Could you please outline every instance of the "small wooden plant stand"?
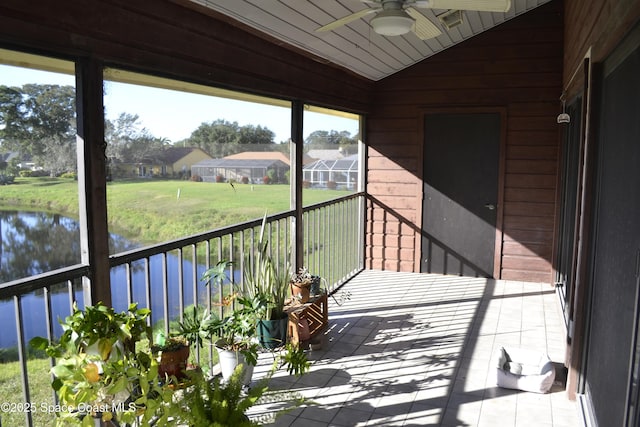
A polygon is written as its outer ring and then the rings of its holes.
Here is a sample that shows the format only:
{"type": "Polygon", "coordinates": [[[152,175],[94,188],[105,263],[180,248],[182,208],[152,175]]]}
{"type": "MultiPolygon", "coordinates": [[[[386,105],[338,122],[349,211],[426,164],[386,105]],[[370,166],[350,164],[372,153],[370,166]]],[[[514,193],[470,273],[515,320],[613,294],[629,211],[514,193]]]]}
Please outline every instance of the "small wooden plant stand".
{"type": "Polygon", "coordinates": [[[328,316],[327,293],[320,294],[322,295],[312,297],[306,304],[292,305],[285,307],[285,311],[288,315],[287,337],[290,343],[297,346],[302,342],[299,325],[302,319],[306,319],[309,327],[309,339],[313,339],[317,335],[323,332],[326,328],[328,324],[328,316]]]}

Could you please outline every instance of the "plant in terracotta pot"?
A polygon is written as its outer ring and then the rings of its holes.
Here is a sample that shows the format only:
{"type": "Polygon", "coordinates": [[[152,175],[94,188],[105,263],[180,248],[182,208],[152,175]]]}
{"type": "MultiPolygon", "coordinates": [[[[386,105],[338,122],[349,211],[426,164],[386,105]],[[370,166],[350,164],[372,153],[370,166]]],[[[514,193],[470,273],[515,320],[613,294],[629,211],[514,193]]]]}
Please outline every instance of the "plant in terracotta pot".
{"type": "Polygon", "coordinates": [[[152,353],[159,356],[159,374],[161,378],[168,379],[173,376],[177,379],[181,379],[186,377],[187,361],[189,357],[190,351],[189,343],[185,337],[181,336],[171,336],[166,339],[163,333],[159,333],[156,337],[156,340],[151,347],[152,353]]]}
{"type": "Polygon", "coordinates": [[[290,286],[291,294],[295,302],[303,304],[309,301],[311,293],[311,288],[317,276],[314,276],[309,273],[308,269],[303,267],[295,273],[291,275],[290,282],[290,286]]]}
{"type": "Polygon", "coordinates": [[[243,281],[246,295],[258,303],[263,308],[258,313],[259,317],[257,325],[259,342],[263,348],[272,349],[283,346],[286,342],[288,316],[285,311],[285,307],[288,291],[290,268],[288,261],[285,261],[283,265],[278,266],[271,257],[269,240],[264,235],[266,223],[266,214],[263,220],[257,250],[252,255],[247,257],[243,274],[243,281]]]}

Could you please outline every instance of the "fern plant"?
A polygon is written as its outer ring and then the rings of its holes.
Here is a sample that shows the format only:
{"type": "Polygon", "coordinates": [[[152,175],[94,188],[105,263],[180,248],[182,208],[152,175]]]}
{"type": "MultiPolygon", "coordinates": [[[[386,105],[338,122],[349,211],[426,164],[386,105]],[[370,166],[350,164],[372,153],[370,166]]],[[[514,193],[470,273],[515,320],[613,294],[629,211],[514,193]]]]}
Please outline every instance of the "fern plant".
{"type": "Polygon", "coordinates": [[[184,390],[184,396],[171,404],[175,406],[169,412],[176,414],[178,425],[229,427],[242,427],[258,425],[245,416],[245,411],[255,404],[267,389],[266,385],[260,385],[256,387],[252,387],[246,395],[243,393],[242,374],[242,366],[238,366],[228,382],[223,384],[219,376],[208,381],[201,373],[190,374],[191,386],[184,390]]]}
{"type": "Polygon", "coordinates": [[[257,421],[252,421],[245,413],[256,404],[268,402],[277,402],[288,406],[279,410],[275,413],[263,414],[262,418],[267,417],[271,421],[281,415],[292,410],[306,401],[300,393],[283,392],[270,390],[268,384],[274,373],[284,364],[289,373],[300,376],[308,371],[310,365],[306,358],[303,350],[287,344],[287,354],[275,358],[272,366],[264,378],[245,392],[243,381],[243,368],[240,364],[234,371],[229,380],[225,382],[218,376],[208,380],[201,371],[193,371],[188,374],[190,378],[189,385],[184,391],[181,397],[170,402],[166,412],[174,417],[173,421],[178,425],[224,427],[244,427],[260,425],[257,421]]]}

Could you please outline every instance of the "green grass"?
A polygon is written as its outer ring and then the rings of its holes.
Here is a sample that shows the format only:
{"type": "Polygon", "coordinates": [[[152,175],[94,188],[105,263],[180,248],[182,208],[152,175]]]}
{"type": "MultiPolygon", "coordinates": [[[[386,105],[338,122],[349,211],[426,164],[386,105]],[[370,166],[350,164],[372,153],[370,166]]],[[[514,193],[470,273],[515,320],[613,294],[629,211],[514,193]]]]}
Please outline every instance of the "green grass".
{"type": "MultiPolygon", "coordinates": [[[[107,189],[108,218],[110,231],[121,235],[130,240],[143,244],[158,243],[213,229],[262,217],[266,211],[269,215],[288,210],[290,190],[288,185],[259,185],[235,184],[235,188],[227,183],[211,183],[171,180],[146,180],[117,181],[109,183],[107,189]]],[[[74,218],[78,218],[78,191],[77,182],[69,179],[51,178],[17,178],[14,185],[3,186],[0,192],[0,209],[33,210],[55,212],[74,218]]],[[[305,206],[346,195],[346,191],[305,189],[303,197],[305,206]]]]}
{"type": "MultiPolygon", "coordinates": [[[[47,412],[48,407],[53,404],[51,381],[49,373],[49,359],[32,359],[27,362],[28,376],[30,388],[30,403],[36,411],[31,411],[33,418],[33,426],[53,426],[54,414],[47,412]]],[[[0,364],[0,403],[17,404],[11,409],[16,410],[20,408],[19,404],[24,404],[19,362],[8,362],[0,364]]],[[[6,427],[20,427],[25,425],[25,412],[4,411],[0,412],[1,426],[6,427]]]]}

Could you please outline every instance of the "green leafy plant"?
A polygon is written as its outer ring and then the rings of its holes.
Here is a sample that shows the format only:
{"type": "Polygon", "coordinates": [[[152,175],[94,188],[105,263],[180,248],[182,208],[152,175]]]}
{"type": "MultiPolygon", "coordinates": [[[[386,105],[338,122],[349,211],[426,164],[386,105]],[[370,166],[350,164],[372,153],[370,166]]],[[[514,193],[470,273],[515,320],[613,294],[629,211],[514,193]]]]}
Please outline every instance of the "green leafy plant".
{"type": "Polygon", "coordinates": [[[31,340],[30,344],[57,359],[51,371],[54,376],[51,387],[57,392],[62,410],[56,412],[56,424],[61,425],[93,425],[94,418],[100,418],[104,421],[116,420],[123,424],[149,425],[152,420],[167,420],[169,416],[163,408],[171,398],[172,391],[160,385],[157,360],[150,353],[150,329],[146,323],[151,311],[144,309],[137,309],[137,305],[131,304],[127,312],[118,313],[112,308],[99,303],[81,310],[74,306],[74,312],[61,323],[64,331],[58,343],[51,343],[44,338],[38,337],[31,340]]]}
{"type": "Polygon", "coordinates": [[[224,382],[218,376],[208,380],[201,372],[194,372],[189,374],[190,386],[184,390],[183,394],[179,399],[175,399],[169,404],[170,408],[169,412],[175,416],[175,421],[180,425],[201,426],[240,427],[261,425],[256,421],[250,420],[245,413],[254,405],[268,401],[276,401],[288,404],[288,407],[270,415],[270,421],[304,403],[305,399],[302,394],[270,390],[268,384],[273,375],[283,363],[287,366],[288,371],[297,375],[301,375],[309,369],[309,363],[304,356],[304,352],[300,349],[291,347],[285,356],[278,356],[264,378],[245,392],[244,385],[242,381],[243,373],[242,365],[237,366],[228,381],[224,382]]]}
{"type": "Polygon", "coordinates": [[[201,281],[206,285],[221,285],[224,281],[228,279],[227,273],[226,273],[229,268],[233,266],[233,261],[222,260],[217,262],[214,266],[205,271],[201,277],[201,281]]]}
{"type": "Polygon", "coordinates": [[[208,322],[205,310],[200,307],[194,305],[184,311],[183,321],[178,322],[177,330],[179,335],[183,337],[192,345],[202,348],[205,342],[209,337],[208,326],[208,322]]]}
{"type": "Polygon", "coordinates": [[[118,313],[112,307],[108,307],[100,302],[92,306],[87,306],[84,310],[80,310],[74,302],[73,313],[61,322],[63,333],[57,344],[50,344],[46,338],[36,337],[31,340],[32,347],[45,350],[50,357],[58,357],[65,352],[85,352],[90,351],[97,352],[105,360],[109,357],[116,342],[122,345],[117,347],[117,351],[133,351],[136,342],[146,338],[150,340],[151,330],[147,323],[147,319],[150,314],[150,309],[138,309],[136,304],[131,304],[126,312],[118,313]]]}
{"type": "MultiPolygon", "coordinates": [[[[183,337],[191,344],[201,349],[205,342],[211,339],[213,318],[211,314],[205,309],[200,306],[194,305],[185,310],[182,321],[177,322],[177,331],[173,334],[183,337]]],[[[229,261],[223,260],[218,262],[212,267],[205,271],[201,277],[201,280],[205,286],[214,285],[220,286],[228,279],[227,270],[231,268],[233,263],[229,261]]]]}
{"type": "MultiPolygon", "coordinates": [[[[284,366],[290,374],[301,375],[309,369],[309,363],[302,349],[288,345],[286,351],[275,357],[273,365],[267,376],[245,394],[241,378],[242,366],[238,367],[232,381],[222,384],[219,379],[207,380],[201,370],[187,371],[188,380],[175,384],[167,384],[160,375],[158,358],[153,355],[147,319],[151,311],[131,305],[127,312],[117,313],[111,308],[98,304],[81,310],[77,309],[62,323],[64,332],[59,342],[51,343],[46,339],[38,337],[30,341],[32,346],[56,358],[55,366],[50,370],[54,376],[52,385],[64,410],[56,411],[56,425],[93,426],[96,419],[121,425],[151,426],[162,425],[194,425],[246,426],[255,425],[243,414],[268,392],[267,382],[276,370],[284,366]],[[110,342],[111,351],[90,352],[86,350],[96,343],[105,350],[110,342]],[[185,385],[184,391],[175,389],[185,385]],[[177,399],[176,393],[183,393],[177,399]]],[[[247,363],[256,365],[257,345],[250,339],[255,333],[256,312],[262,309],[262,303],[234,294],[225,301],[230,304],[235,300],[238,307],[225,319],[215,319],[207,315],[201,319],[202,331],[218,335],[232,346],[244,348],[247,363]]],[[[184,337],[171,337],[153,349],[166,351],[175,346],[183,346],[188,342],[184,337]]]]}
{"type": "Polygon", "coordinates": [[[288,295],[288,288],[290,272],[290,266],[287,255],[286,260],[283,266],[277,266],[270,254],[270,247],[269,240],[265,238],[266,218],[266,213],[263,218],[261,228],[257,249],[253,255],[249,255],[245,261],[245,266],[243,274],[243,278],[246,295],[261,302],[264,306],[264,310],[261,314],[261,317],[267,320],[274,320],[279,319],[285,316],[285,306],[288,295]]]}
{"type": "MultiPolygon", "coordinates": [[[[269,318],[267,313],[270,309],[273,317],[273,301],[279,299],[281,303],[280,308],[280,317],[287,316],[284,312],[284,301],[288,290],[289,272],[277,272],[268,252],[268,242],[263,239],[266,217],[263,220],[260,242],[261,248],[255,260],[255,265],[261,265],[261,268],[255,268],[250,274],[249,282],[245,275],[245,286],[252,290],[245,293],[235,292],[223,299],[221,306],[234,309],[227,316],[220,318],[206,310],[200,318],[194,308],[180,325],[180,331],[184,336],[192,337],[200,342],[217,336],[216,346],[225,350],[242,353],[248,365],[256,366],[259,347],[256,341],[258,319],[269,318]],[[266,285],[275,277],[280,281],[276,284],[280,287],[280,296],[275,295],[275,289],[266,285]]],[[[207,285],[214,283],[221,284],[226,278],[226,272],[230,264],[226,261],[222,261],[202,274],[202,280],[207,285]]],[[[287,363],[294,362],[296,372],[303,372],[307,362],[304,353],[293,353],[293,347],[287,347],[287,363]]]]}
{"type": "Polygon", "coordinates": [[[164,351],[166,352],[175,351],[185,347],[189,346],[189,342],[187,338],[183,336],[172,336],[165,339],[163,338],[160,343],[158,339],[151,347],[151,352],[160,352],[164,351]]]}
{"type": "Polygon", "coordinates": [[[245,396],[243,393],[242,374],[242,367],[238,366],[228,382],[223,384],[219,376],[209,380],[200,373],[189,373],[192,386],[185,389],[182,398],[172,403],[173,408],[170,412],[175,413],[179,424],[193,426],[219,426],[240,427],[257,425],[249,420],[245,413],[247,409],[254,405],[259,398],[266,390],[266,386],[252,387],[245,396]]]}
{"type": "MultiPolygon", "coordinates": [[[[221,318],[206,310],[199,319],[195,310],[180,325],[180,331],[186,336],[192,337],[201,345],[204,340],[217,337],[216,345],[227,350],[242,352],[246,358],[247,362],[254,366],[257,364],[257,356],[258,346],[252,341],[256,334],[256,321],[266,305],[266,300],[245,297],[237,291],[223,299],[220,305],[229,308],[234,307],[233,311],[228,316],[221,318]]],[[[206,286],[213,285],[221,285],[227,278],[226,272],[233,262],[222,260],[202,274],[201,280],[206,286]]]]}
{"type": "Polygon", "coordinates": [[[205,330],[212,336],[217,336],[216,346],[232,351],[240,351],[245,357],[247,362],[253,366],[257,365],[258,347],[254,340],[256,333],[256,324],[259,314],[263,309],[265,302],[255,298],[247,298],[235,292],[231,297],[226,298],[224,304],[231,305],[235,301],[235,308],[230,315],[221,319],[214,316],[209,313],[205,317],[205,330]]]}

